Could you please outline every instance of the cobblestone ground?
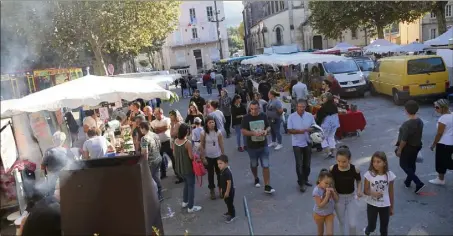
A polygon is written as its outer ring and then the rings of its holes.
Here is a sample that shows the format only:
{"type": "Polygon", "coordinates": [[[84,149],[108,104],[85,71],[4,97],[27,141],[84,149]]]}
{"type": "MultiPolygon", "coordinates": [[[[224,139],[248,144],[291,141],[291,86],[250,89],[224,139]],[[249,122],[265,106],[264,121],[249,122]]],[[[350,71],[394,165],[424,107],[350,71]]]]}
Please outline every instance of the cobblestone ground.
{"type": "MultiPolygon", "coordinates": [[[[264,193],[263,188],[254,188],[252,175],[249,169],[249,159],[247,153],[237,153],[234,132],[231,138],[226,140],[226,153],[230,159],[236,190],[235,202],[238,218],[231,224],[225,224],[222,215],[227,209],[222,199],[209,200],[206,176],[202,187],[196,187],[195,203],[203,207],[201,212],[190,214],[180,208],[183,185],[174,185],[172,175],[163,181],[165,199],[162,203],[162,215],[164,219],[165,232],[167,235],[182,234],[187,230],[191,235],[205,235],[248,234],[249,230],[242,202],[244,195],[248,200],[255,235],[299,234],[310,235],[316,234],[316,227],[312,218],[313,201],[310,189],[305,193],[300,193],[296,182],[295,163],[289,134],[283,136],[284,148],[278,151],[271,150],[271,184],[277,191],[271,196],[264,193]]],[[[431,102],[424,102],[419,113],[425,124],[423,140],[425,146],[421,152],[424,162],[417,164],[417,174],[427,185],[421,195],[415,195],[412,189],[405,189],[403,183],[405,176],[398,164],[398,160],[393,152],[399,126],[405,119],[403,108],[394,105],[388,97],[367,97],[348,100],[365,113],[368,127],[357,137],[348,137],[339,142],[349,146],[353,155],[353,163],[363,170],[368,168],[371,154],[378,150],[386,152],[389,158],[390,168],[397,176],[395,183],[395,214],[390,218],[389,235],[445,235],[453,232],[453,179],[450,171],[446,177],[448,184],[443,187],[433,186],[427,182],[436,176],[434,165],[434,153],[428,149],[435,134],[437,116],[432,108],[431,102]]],[[[334,164],[334,160],[324,158],[324,154],[314,153],[312,159],[310,180],[314,183],[320,170],[334,164]]],[[[364,204],[359,204],[358,227],[359,234],[366,225],[366,213],[364,204]]],[[[173,106],[164,105],[165,113],[170,109],[179,109],[183,115],[187,109],[188,99],[183,99],[173,106]]],[[[204,88],[199,85],[203,97],[217,99],[217,94],[208,97],[204,88]]],[[[335,234],[339,234],[338,221],[335,219],[335,234]]],[[[230,85],[231,95],[233,89],[230,85]]]]}

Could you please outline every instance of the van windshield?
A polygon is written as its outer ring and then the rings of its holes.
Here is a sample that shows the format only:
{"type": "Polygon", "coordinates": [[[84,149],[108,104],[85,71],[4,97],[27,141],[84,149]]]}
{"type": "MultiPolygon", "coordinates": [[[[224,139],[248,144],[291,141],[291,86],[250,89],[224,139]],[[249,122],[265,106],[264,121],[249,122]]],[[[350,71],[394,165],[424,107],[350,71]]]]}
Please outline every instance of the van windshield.
{"type": "Polygon", "coordinates": [[[407,70],[408,75],[422,74],[436,72],[441,72],[445,71],[445,66],[441,58],[439,57],[434,57],[432,58],[426,58],[411,60],[408,61],[407,70]]]}
{"type": "Polygon", "coordinates": [[[357,64],[358,64],[362,71],[373,71],[375,65],[373,61],[371,60],[355,60],[357,64]]]}
{"type": "Polygon", "coordinates": [[[349,59],[351,60],[347,60],[335,62],[323,63],[324,67],[328,73],[336,74],[347,73],[355,72],[359,71],[359,69],[356,63],[353,59],[349,59]]]}

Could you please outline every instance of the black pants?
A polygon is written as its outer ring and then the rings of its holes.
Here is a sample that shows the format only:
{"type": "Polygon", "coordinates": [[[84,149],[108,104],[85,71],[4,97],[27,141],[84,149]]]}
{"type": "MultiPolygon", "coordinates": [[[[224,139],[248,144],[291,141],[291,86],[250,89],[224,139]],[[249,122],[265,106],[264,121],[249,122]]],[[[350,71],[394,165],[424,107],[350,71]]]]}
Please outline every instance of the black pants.
{"type": "MultiPolygon", "coordinates": [[[[161,145],[160,153],[163,158],[166,158],[162,155],[165,153],[169,156],[172,163],[173,169],[177,178],[180,180],[183,178],[178,174],[180,173],[176,173],[175,166],[175,158],[174,158],[170,143],[170,141],[164,141],[166,142],[162,142],[161,145]]],[[[166,167],[164,161],[162,161],[161,166],[161,174],[165,176],[166,176],[166,167]]]]}
{"type": "Polygon", "coordinates": [[[412,181],[417,185],[415,186],[419,186],[423,184],[420,179],[419,179],[415,173],[416,171],[416,161],[419,150],[420,151],[421,147],[416,147],[408,145],[406,145],[403,149],[401,153],[400,160],[400,166],[406,174],[407,176],[405,182],[406,185],[409,185],[412,181]]]}
{"type": "Polygon", "coordinates": [[[224,116],[226,121],[224,125],[224,126],[227,136],[230,136],[231,132],[230,130],[231,122],[231,116],[224,116]]]}
{"type": "Polygon", "coordinates": [[[388,227],[390,215],[390,207],[378,207],[368,204],[367,205],[367,213],[368,225],[365,230],[365,233],[368,235],[373,232],[376,228],[377,218],[379,214],[380,228],[380,235],[383,236],[387,236],[388,234],[388,227]]]}
{"type": "Polygon", "coordinates": [[[295,158],[296,173],[297,175],[298,180],[298,184],[301,186],[305,184],[308,180],[308,177],[310,173],[311,169],[310,167],[311,163],[311,145],[309,145],[305,147],[301,147],[293,146],[293,150],[295,158]]]}
{"type": "Polygon", "coordinates": [[[440,174],[445,174],[449,168],[450,171],[451,170],[453,169],[453,162],[452,158],[453,152],[453,145],[447,145],[439,143],[436,145],[435,154],[435,166],[436,172],[440,174]]]}
{"type": "MultiPolygon", "coordinates": [[[[233,218],[234,218],[236,214],[234,204],[234,196],[235,194],[234,189],[231,189],[228,198],[224,198],[224,201],[227,206],[228,211],[228,215],[229,215],[233,218]]],[[[225,193],[226,192],[221,193],[224,195],[225,193]]]]}
{"type": "Polygon", "coordinates": [[[219,185],[220,181],[220,170],[217,164],[217,162],[218,158],[216,158],[206,157],[207,161],[206,170],[207,168],[208,174],[208,188],[210,189],[214,189],[216,186],[214,182],[214,173],[216,174],[217,178],[217,186],[221,186],[219,185]]]}
{"type": "Polygon", "coordinates": [[[217,87],[219,95],[221,94],[221,89],[222,91],[223,85],[221,84],[217,84],[217,87]]]}

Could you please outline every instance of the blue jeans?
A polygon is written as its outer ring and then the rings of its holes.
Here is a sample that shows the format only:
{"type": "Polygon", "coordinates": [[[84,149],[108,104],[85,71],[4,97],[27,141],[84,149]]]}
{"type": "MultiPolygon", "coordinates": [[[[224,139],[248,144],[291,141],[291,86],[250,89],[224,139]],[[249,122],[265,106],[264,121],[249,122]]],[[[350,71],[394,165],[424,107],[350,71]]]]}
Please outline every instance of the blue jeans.
{"type": "Polygon", "coordinates": [[[212,94],[212,82],[206,82],[207,93],[210,94],[212,94]]]}
{"type": "Polygon", "coordinates": [[[148,162],[148,163],[152,177],[156,184],[158,189],[158,196],[160,199],[161,195],[162,186],[161,183],[161,165],[162,159],[160,159],[160,160],[152,162],[148,162]]]}
{"type": "Polygon", "coordinates": [[[268,168],[269,166],[269,148],[266,146],[261,148],[255,149],[247,148],[247,151],[249,155],[250,160],[250,164],[251,168],[255,168],[258,167],[258,162],[259,160],[262,167],[263,168],[268,168]]]}
{"type": "Polygon", "coordinates": [[[192,172],[192,174],[188,174],[183,176],[184,181],[183,196],[183,201],[184,203],[188,203],[188,208],[191,209],[192,209],[194,205],[194,201],[195,181],[195,176],[192,172]]]}
{"type": "Polygon", "coordinates": [[[270,122],[271,130],[272,142],[276,142],[277,139],[278,144],[282,144],[282,139],[281,130],[280,132],[282,120],[280,119],[276,119],[274,122],[270,122]]]}
{"type": "Polygon", "coordinates": [[[243,140],[243,146],[246,146],[246,137],[242,136],[241,130],[241,126],[240,124],[238,125],[234,125],[234,127],[236,135],[237,146],[240,147],[241,147],[241,136],[243,140]]]}

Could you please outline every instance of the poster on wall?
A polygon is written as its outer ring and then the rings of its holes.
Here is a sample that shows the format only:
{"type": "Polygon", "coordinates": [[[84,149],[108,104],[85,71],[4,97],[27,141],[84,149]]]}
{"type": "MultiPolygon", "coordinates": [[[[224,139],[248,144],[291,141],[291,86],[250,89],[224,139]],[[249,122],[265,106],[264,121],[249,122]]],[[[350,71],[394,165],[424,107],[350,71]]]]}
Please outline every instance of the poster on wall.
{"type": "Polygon", "coordinates": [[[12,166],[17,159],[18,157],[17,147],[15,141],[13,132],[12,127],[11,125],[12,121],[11,119],[2,119],[1,122],[1,140],[0,138],[1,144],[1,158],[3,165],[4,171],[7,172],[12,166]]]}
{"type": "Polygon", "coordinates": [[[29,115],[30,122],[30,126],[33,133],[41,148],[41,149],[45,150],[53,146],[53,142],[52,135],[49,124],[47,121],[46,117],[42,114],[45,114],[41,112],[37,112],[29,115]]]}
{"type": "Polygon", "coordinates": [[[103,107],[99,108],[99,114],[100,116],[99,115],[100,120],[105,121],[109,119],[109,112],[107,107],[103,107]]]}
{"type": "Polygon", "coordinates": [[[63,83],[69,81],[68,76],[65,74],[56,74],[55,77],[55,84],[58,85],[63,83]]]}

